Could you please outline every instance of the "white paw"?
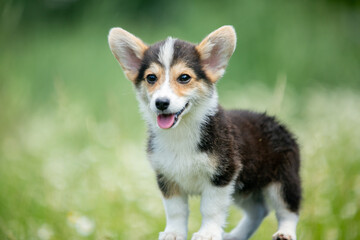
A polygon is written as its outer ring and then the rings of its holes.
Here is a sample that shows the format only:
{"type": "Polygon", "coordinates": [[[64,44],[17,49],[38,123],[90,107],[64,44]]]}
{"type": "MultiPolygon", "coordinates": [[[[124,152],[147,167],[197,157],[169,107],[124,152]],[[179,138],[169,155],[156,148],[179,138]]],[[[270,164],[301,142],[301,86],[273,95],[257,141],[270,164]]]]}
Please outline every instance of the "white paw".
{"type": "Polygon", "coordinates": [[[273,240],[296,240],[296,236],[294,234],[288,233],[284,231],[279,231],[275,233],[272,237],[273,240]]]}
{"type": "Polygon", "coordinates": [[[194,234],[193,235],[191,240],[222,240],[222,238],[221,233],[205,232],[198,232],[194,234]]]}
{"type": "Polygon", "coordinates": [[[172,232],[160,232],[159,236],[159,240],[186,240],[185,236],[178,233],[172,232]]]}

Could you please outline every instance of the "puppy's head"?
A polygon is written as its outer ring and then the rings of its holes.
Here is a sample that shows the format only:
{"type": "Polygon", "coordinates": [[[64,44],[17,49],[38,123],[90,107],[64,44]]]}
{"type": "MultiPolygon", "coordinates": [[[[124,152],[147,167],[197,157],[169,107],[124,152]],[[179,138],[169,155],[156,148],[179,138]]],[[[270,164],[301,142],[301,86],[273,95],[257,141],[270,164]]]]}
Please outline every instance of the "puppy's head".
{"type": "Polygon", "coordinates": [[[152,124],[157,125],[162,129],[175,128],[188,113],[203,110],[212,110],[206,108],[215,108],[210,103],[212,99],[216,98],[216,93],[214,90],[214,85],[223,75],[228,62],[235,49],[236,41],[236,34],[232,26],[223,26],[208,35],[201,43],[197,45],[170,37],[165,40],[149,46],[145,44],[138,38],[121,28],[114,28],[110,30],[109,37],[109,43],[111,50],[123,69],[128,79],[132,81],[135,87],[140,104],[146,116],[145,118],[152,124]]]}

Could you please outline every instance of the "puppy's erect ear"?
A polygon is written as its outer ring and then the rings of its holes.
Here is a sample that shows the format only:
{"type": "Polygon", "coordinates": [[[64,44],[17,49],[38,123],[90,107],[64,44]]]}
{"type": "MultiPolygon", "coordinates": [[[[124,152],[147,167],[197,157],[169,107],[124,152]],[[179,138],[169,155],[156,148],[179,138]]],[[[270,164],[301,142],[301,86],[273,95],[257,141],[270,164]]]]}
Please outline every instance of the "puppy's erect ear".
{"type": "Polygon", "coordinates": [[[213,83],[223,76],[228,62],[235,49],[236,45],[236,34],[234,28],[231,26],[224,26],[211,33],[198,45],[196,47],[200,55],[201,60],[205,70],[208,76],[213,83]]]}
{"type": "Polygon", "coordinates": [[[144,44],[141,40],[130,33],[121,28],[112,28],[109,33],[108,39],[111,50],[113,54],[119,62],[125,73],[128,79],[134,82],[136,78],[141,65],[141,61],[148,46],[144,44]]]}

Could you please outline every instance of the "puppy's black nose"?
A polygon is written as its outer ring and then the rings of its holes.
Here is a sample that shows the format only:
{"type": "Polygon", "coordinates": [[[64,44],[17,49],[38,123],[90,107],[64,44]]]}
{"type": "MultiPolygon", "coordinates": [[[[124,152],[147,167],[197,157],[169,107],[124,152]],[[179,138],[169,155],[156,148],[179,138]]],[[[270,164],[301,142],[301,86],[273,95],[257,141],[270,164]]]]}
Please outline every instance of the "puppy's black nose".
{"type": "Polygon", "coordinates": [[[167,98],[157,98],[155,104],[157,109],[162,110],[162,111],[167,109],[170,103],[170,100],[167,98]]]}

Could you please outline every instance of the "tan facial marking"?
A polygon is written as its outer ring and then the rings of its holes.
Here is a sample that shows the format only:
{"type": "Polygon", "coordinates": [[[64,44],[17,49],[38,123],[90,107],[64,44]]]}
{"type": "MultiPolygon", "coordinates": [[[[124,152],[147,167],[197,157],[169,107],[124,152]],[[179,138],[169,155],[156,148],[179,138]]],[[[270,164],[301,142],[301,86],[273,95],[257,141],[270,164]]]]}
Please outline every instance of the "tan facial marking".
{"type": "MultiPolygon", "coordinates": [[[[196,90],[199,95],[207,93],[207,86],[203,82],[198,80],[194,71],[190,68],[183,62],[179,62],[170,67],[169,79],[170,83],[170,87],[174,94],[180,97],[191,95],[196,90]],[[189,82],[185,84],[178,82],[178,78],[183,74],[188,74],[191,78],[189,82]]],[[[158,90],[159,90],[164,83],[166,78],[166,72],[163,66],[157,63],[151,63],[151,64],[144,74],[145,81],[144,82],[148,92],[151,96],[153,94],[158,90]],[[155,84],[149,84],[146,80],[146,75],[153,74],[157,76],[157,80],[155,84]]]]}
{"type": "Polygon", "coordinates": [[[151,94],[160,88],[160,87],[165,80],[165,72],[164,68],[160,65],[156,63],[151,63],[151,64],[147,70],[146,70],[144,75],[145,79],[145,84],[147,88],[149,93],[151,94]],[[149,84],[146,80],[146,76],[150,74],[152,74],[156,75],[157,79],[156,83],[154,84],[149,84]]]}
{"type": "Polygon", "coordinates": [[[183,62],[179,62],[172,66],[170,70],[170,85],[172,89],[177,96],[182,96],[189,95],[193,90],[198,89],[202,89],[201,82],[197,81],[195,72],[190,68],[183,62]],[[191,78],[189,82],[185,84],[179,83],[177,79],[183,74],[188,74],[191,78]]]}

